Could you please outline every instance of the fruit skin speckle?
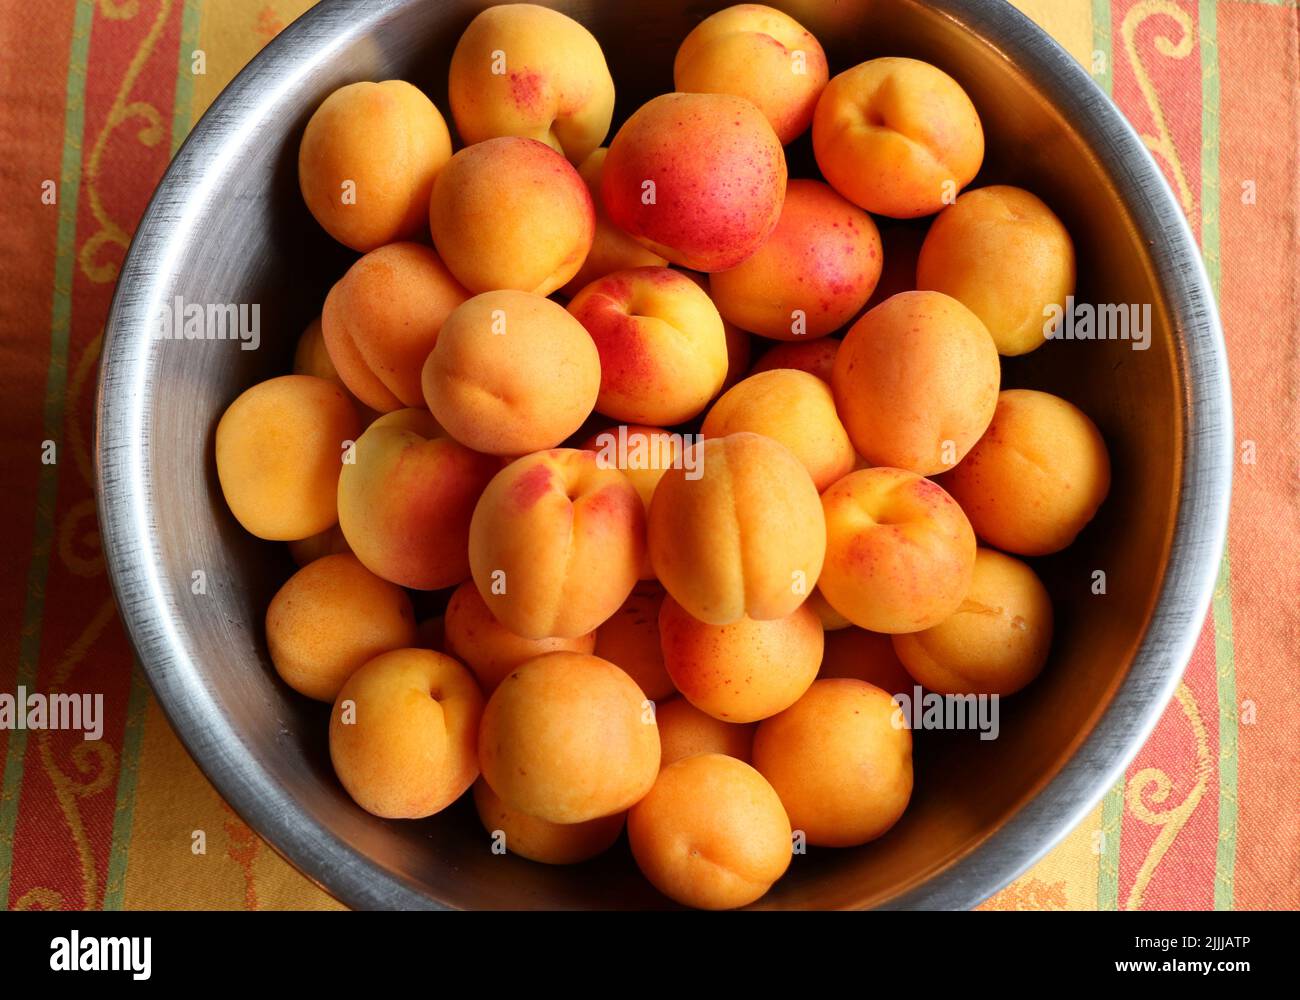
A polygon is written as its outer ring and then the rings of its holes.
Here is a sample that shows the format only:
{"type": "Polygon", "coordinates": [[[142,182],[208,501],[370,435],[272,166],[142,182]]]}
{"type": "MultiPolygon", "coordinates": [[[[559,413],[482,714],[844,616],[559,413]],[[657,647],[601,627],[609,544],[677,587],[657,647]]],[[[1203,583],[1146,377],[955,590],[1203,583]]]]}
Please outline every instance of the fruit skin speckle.
{"type": "Polygon", "coordinates": [[[652,100],[632,115],[612,141],[602,176],[602,199],[611,219],[646,246],[675,263],[696,270],[711,272],[733,267],[754,253],[767,240],[779,217],[787,179],[784,152],[769,123],[754,106],[739,98],[718,94],[665,94],[652,100]],[[653,200],[643,197],[648,182],[653,185],[653,200]]]}
{"type": "Polygon", "coordinates": [[[530,111],[535,109],[543,94],[543,79],[540,73],[532,70],[511,72],[509,75],[512,99],[521,109],[530,111]]]}
{"type": "Polygon", "coordinates": [[[862,311],[880,279],[882,260],[880,235],[871,217],[820,181],[793,179],[788,183],[780,218],[769,239],[754,255],[735,267],[711,276],[711,291],[724,318],[738,327],[771,339],[791,341],[825,336],[843,327],[862,311]]]}

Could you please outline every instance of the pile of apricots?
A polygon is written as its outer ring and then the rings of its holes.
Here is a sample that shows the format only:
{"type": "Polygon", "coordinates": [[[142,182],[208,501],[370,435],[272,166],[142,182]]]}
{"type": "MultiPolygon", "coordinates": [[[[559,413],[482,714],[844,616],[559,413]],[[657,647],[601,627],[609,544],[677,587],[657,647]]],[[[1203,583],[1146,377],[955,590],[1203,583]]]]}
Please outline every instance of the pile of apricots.
{"type": "Polygon", "coordinates": [[[358,254],[298,343],[292,373],[253,386],[232,402],[215,431],[216,470],[231,512],[256,537],[285,542],[299,567],[266,611],[268,655],[286,685],[331,705],[328,748],[341,785],[360,807],[382,818],[420,819],[470,796],[486,830],[483,843],[544,864],[581,863],[626,837],[638,867],[665,896],[694,907],[731,908],[757,901],[788,869],[800,845],[858,846],[889,831],[912,795],[912,738],[894,693],[1011,695],[1035,679],[1048,657],[1054,618],[1047,590],[1024,560],[1068,547],[1108,494],[1108,451],[1094,423],[1070,402],[1039,390],[1001,390],[1001,360],[1042,346],[1046,311],[1075,291],[1072,238],[1047,205],[1026,190],[994,185],[967,190],[985,159],[982,120],[962,86],[938,67],[907,58],[873,58],[831,77],[821,44],[790,16],[761,5],[737,5],[703,19],[682,42],[673,67],[674,90],[644,103],[611,136],[615,86],[597,39],[575,20],[536,5],[489,7],[469,23],[450,60],[449,105],[459,144],[431,100],[403,80],[352,83],[328,95],[305,126],[298,161],[301,195],[321,228],[358,254]],[[819,177],[788,178],[785,146],[809,130],[819,177]]]}

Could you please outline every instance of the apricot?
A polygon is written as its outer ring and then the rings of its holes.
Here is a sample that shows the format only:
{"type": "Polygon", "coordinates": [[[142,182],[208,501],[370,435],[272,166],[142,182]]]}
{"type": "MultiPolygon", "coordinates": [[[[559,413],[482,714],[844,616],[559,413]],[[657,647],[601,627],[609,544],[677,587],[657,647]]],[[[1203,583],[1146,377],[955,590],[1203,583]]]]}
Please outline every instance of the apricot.
{"type": "Polygon", "coordinates": [[[329,356],[344,386],[367,406],[381,412],[424,405],[419,374],[448,315],[469,297],[432,249],[414,242],[388,244],[358,259],[328,293],[322,312],[322,332],[329,356]]]}
{"type": "Polygon", "coordinates": [[[309,375],[285,375],[256,384],[237,397],[224,412],[215,431],[215,458],[218,477],[226,502],[239,523],[254,536],[270,540],[291,541],[321,533],[338,521],[337,490],[344,447],[361,433],[357,413],[341,386],[309,375]]]}
{"type": "Polygon", "coordinates": [[[607,148],[601,147],[592,151],[577,169],[591,195],[596,215],[595,226],[591,248],[578,271],[561,290],[561,294],[571,298],[592,282],[614,272],[639,267],[653,267],[666,265],[666,259],[647,249],[610,221],[600,196],[601,179],[607,148]]]}
{"type": "Polygon", "coordinates": [[[473,786],[473,798],[481,822],[490,835],[501,837],[506,851],[542,863],[556,865],[576,864],[603,853],[617,841],[624,826],[626,813],[620,812],[579,823],[558,824],[529,815],[506,805],[481,777],[473,786]]]}
{"type": "Polygon", "coordinates": [[[717,911],[747,905],[762,896],[787,870],[792,856],[792,829],[779,797],[759,772],[743,761],[721,754],[707,753],[684,758],[662,769],[650,792],[628,813],[628,834],[632,853],[642,873],[660,892],[681,904],[717,911]]]}
{"type": "Polygon", "coordinates": [[[936,213],[976,176],[984,157],[984,136],[978,113],[965,91],[952,77],[933,65],[910,58],[887,57],[866,61],[832,78],[818,100],[811,131],[815,157],[823,176],[839,193],[868,212],[898,218],[914,218],[936,213]]]}
{"type": "Polygon", "coordinates": [[[1065,400],[1045,392],[1019,389],[1001,392],[989,430],[956,469],[944,477],[943,484],[962,507],[981,539],[1005,551],[1028,556],[1047,555],[1067,547],[1095,514],[1110,489],[1110,463],[1105,443],[1095,424],[1081,410],[1065,400]]]}
{"type": "Polygon", "coordinates": [[[668,470],[659,482],[650,507],[648,537],[652,563],[661,584],[688,613],[706,623],[724,625],[745,617],[760,620],[785,618],[801,605],[821,572],[826,546],[825,526],[815,485],[805,467],[784,445],[756,433],[738,433],[693,444],[680,467],[668,470]]]}
{"type": "Polygon", "coordinates": [[[590,284],[575,296],[567,308],[588,332],[600,356],[600,389],[595,409],[611,418],[644,424],[675,424],[685,422],[699,413],[720,389],[728,369],[728,351],[721,319],[709,295],[687,276],[668,268],[648,267],[614,272],[590,284]]]}
{"type": "Polygon", "coordinates": [[[681,759],[701,753],[719,753],[750,763],[755,725],[726,722],[701,711],[684,698],[678,697],[656,705],[656,716],[661,742],[661,769],[681,759]]]}
{"type": "Polygon", "coordinates": [[[674,685],[691,704],[713,717],[729,722],[746,723],[769,717],[794,703],[815,679],[823,655],[823,630],[815,612],[804,603],[785,617],[760,621],[745,617],[725,625],[712,625],[692,617],[676,600],[666,598],[660,611],[658,625],[664,665],[674,685]]]}
{"type": "Polygon", "coordinates": [[[316,700],[333,702],[345,680],[359,667],[381,653],[413,645],[416,629],[410,599],[401,588],[372,574],[352,555],[342,554],[319,558],[290,577],[271,601],[266,614],[266,636],[272,662],[281,678],[294,690],[316,700]]]}
{"type": "Polygon", "coordinates": [[[479,736],[479,757],[485,780],[508,807],[552,823],[580,823],[625,811],[644,796],[655,782],[661,750],[653,709],[636,683],[621,669],[599,657],[567,652],[553,652],[526,662],[503,680],[486,704],[479,736]]]}
{"type": "Polygon", "coordinates": [[[809,128],[818,99],[830,76],[825,55],[820,43],[794,19],[773,8],[756,4],[739,4],[708,16],[685,37],[676,54],[673,71],[675,90],[685,92],[731,94],[748,100],[760,109],[783,144],[788,144],[809,128]]]}
{"type": "Polygon", "coordinates": [[[302,567],[324,556],[342,554],[352,552],[337,523],[336,523],[323,531],[303,539],[292,540],[287,543],[290,555],[297,566],[302,567]]]}
{"type": "Polygon", "coordinates": [[[727,371],[719,392],[729,389],[744,377],[749,367],[752,351],[752,339],[750,334],[724,319],[723,326],[727,350],[728,362],[727,371]]]}
{"type": "Polygon", "coordinates": [[[937,216],[926,237],[917,262],[917,288],[937,290],[958,299],[982,319],[1002,355],[1021,355],[1040,347],[1056,326],[1049,318],[1063,316],[1068,297],[1074,295],[1076,271],[1074,246],[1067,230],[1050,208],[1033,194],[1020,188],[997,185],[966,192],[937,216]]]}
{"type": "Polygon", "coordinates": [[[314,376],[334,383],[342,387],[357,410],[363,428],[375,419],[379,414],[361,402],[347,388],[330,358],[325,344],[320,317],[316,317],[304,330],[296,344],[291,373],[314,376]]]}
{"type": "Polygon", "coordinates": [[[457,280],[474,294],[506,288],[546,296],[570,282],[586,258],[594,239],[595,211],[591,196],[579,173],[562,156],[541,142],[528,138],[506,137],[489,139],[458,151],[440,172],[429,205],[429,220],[434,243],[443,261],[457,280]]]}
{"type": "Polygon", "coordinates": [[[682,463],[683,436],[660,428],[640,425],[624,424],[608,428],[593,435],[582,444],[583,449],[597,453],[599,467],[620,469],[633,484],[647,509],[659,481],[667,470],[682,463]]]}
{"type": "MultiPolygon", "coordinates": [[[[619,425],[596,433],[580,446],[585,450],[596,452],[598,463],[602,468],[615,468],[621,470],[631,482],[641,499],[648,518],[649,506],[658,482],[669,468],[682,463],[683,436],[659,428],[637,425],[619,425]]],[[[655,576],[647,545],[639,576],[641,580],[653,580],[655,576]]]]}
{"type": "Polygon", "coordinates": [[[880,837],[899,820],[909,801],[913,783],[911,731],[904,725],[894,725],[898,705],[889,693],[864,681],[853,679],[818,679],[794,706],[758,725],[753,748],[754,764],[778,794],[794,830],[803,832],[811,846],[852,847],[880,837]]]}
{"type": "Polygon", "coordinates": [[[304,329],[296,344],[291,373],[310,375],[344,386],[325,347],[321,323],[321,319],[318,315],[304,329]]]}
{"type": "MultiPolygon", "coordinates": [[[[752,352],[752,336],[724,318],[722,323],[727,349],[728,362],[726,375],[717,393],[719,395],[738,382],[745,375],[749,365],[752,352]]],[[[701,272],[687,270],[680,272],[686,275],[712,299],[708,275],[701,272]]]]}
{"type": "Polygon", "coordinates": [[[938,484],[901,469],[873,468],[852,472],[822,494],[827,536],[826,561],[817,586],[832,606],[854,624],[871,631],[891,634],[919,631],[937,624],[957,610],[969,587],[975,558],[975,535],[962,509],[938,484]]]}
{"type": "Polygon", "coordinates": [[[837,631],[851,627],[851,622],[832,607],[823,595],[819,589],[815,588],[805,603],[813,610],[821,622],[825,631],[837,631]]]}
{"type": "Polygon", "coordinates": [[[921,632],[893,637],[893,647],[907,672],[928,689],[945,694],[1015,694],[1037,677],[1047,660],[1054,623],[1050,598],[1044,586],[1030,567],[1018,560],[991,549],[981,548],[977,554],[970,590],[957,611],[939,624],[921,632]]]}
{"type": "Polygon", "coordinates": [[[613,222],[657,254],[674,263],[697,271],[714,272],[736,266],[760,249],[778,222],[788,174],[782,145],[761,111],[747,100],[730,95],[673,93],[658,96],[633,113],[612,140],[604,165],[601,182],[602,201],[613,222]]]}
{"type": "Polygon", "coordinates": [[[835,361],[842,341],[826,337],[807,341],[778,343],[760,357],[751,370],[751,375],[778,369],[792,369],[809,373],[830,385],[835,361]]]}
{"type": "Polygon", "coordinates": [[[723,317],[743,329],[762,336],[783,341],[825,336],[852,320],[865,306],[878,280],[882,265],[882,248],[877,228],[869,215],[817,180],[789,180],[779,220],[769,239],[753,255],[735,267],[711,275],[710,283],[713,299],[723,317]]]}
{"type": "Polygon", "coordinates": [[[403,80],[360,82],[342,87],[330,94],[309,119],[299,147],[298,174],[300,189],[310,212],[331,237],[358,252],[368,252],[385,244],[416,236],[423,230],[435,177],[451,157],[451,139],[443,116],[421,91],[403,80]]]}
{"type": "Polygon", "coordinates": [[[476,749],[484,699],[469,672],[452,658],[427,649],[399,649],[376,657],[357,669],[342,686],[331,714],[329,732],[330,755],[337,775],[350,796],[365,810],[379,817],[410,819],[426,817],[445,809],[472,785],[479,773],[476,749]]]}
{"type": "Polygon", "coordinates": [[[892,694],[906,693],[910,698],[914,687],[914,680],[897,655],[893,641],[894,637],[853,627],[826,634],[825,650],[818,678],[852,678],[865,681],[892,694]]]}
{"type": "Polygon", "coordinates": [[[444,619],[445,651],[470,668],[486,694],[490,694],[508,674],[527,661],[549,652],[562,651],[591,654],[597,645],[594,631],[572,638],[549,637],[538,639],[529,639],[514,634],[496,620],[472,581],[467,581],[454,591],[447,605],[444,619]]]}
{"type": "Polygon", "coordinates": [[[365,566],[380,577],[413,589],[428,590],[457,585],[470,575],[467,552],[470,518],[480,495],[500,466],[499,460],[473,451],[449,437],[426,410],[397,410],[377,420],[358,439],[337,483],[339,524],[348,545],[365,566]]]}
{"type": "Polygon", "coordinates": [[[533,4],[508,4],[486,8],[470,22],[452,54],[449,79],[450,106],[458,131],[467,145],[500,136],[521,136],[541,141],[578,164],[604,140],[611,122],[615,98],[614,84],[597,40],[583,25],[559,12],[533,4]]]}
{"type": "Polygon", "coordinates": [[[664,589],[656,584],[638,586],[619,609],[599,627],[596,634],[595,655],[615,664],[629,674],[648,698],[656,702],[673,694],[675,688],[666,670],[660,645],[659,624],[660,609],[665,599],[664,589]]]}
{"type": "Polygon", "coordinates": [[[474,581],[494,617],[510,631],[529,639],[552,637],[573,638],[590,633],[619,609],[636,584],[645,549],[645,511],[637,492],[621,471],[600,467],[595,453],[571,449],[555,449],[520,458],[498,473],[482,494],[470,524],[469,557],[474,581]]]}
{"type": "Polygon", "coordinates": [[[951,469],[963,458],[988,427],[996,407],[1001,374],[997,349],[980,319],[958,301],[938,292],[911,292],[898,294],[864,315],[848,332],[836,357],[831,383],[841,419],[857,452],[871,464],[906,469],[924,476],[951,469]]]}
{"type": "Polygon", "coordinates": [[[596,403],[601,382],[600,358],[585,328],[556,303],[532,293],[505,290],[480,294],[461,305],[447,318],[422,371],[423,393],[431,412],[455,439],[478,451],[498,455],[520,455],[556,446],[580,428],[596,403]]]}
{"type": "Polygon", "coordinates": [[[805,467],[819,492],[852,471],[856,458],[853,446],[838,416],[830,387],[814,375],[790,369],[778,369],[751,376],[727,391],[710,409],[700,429],[705,438],[723,437],[738,432],[750,432],[766,436],[786,446],[805,467]]]}

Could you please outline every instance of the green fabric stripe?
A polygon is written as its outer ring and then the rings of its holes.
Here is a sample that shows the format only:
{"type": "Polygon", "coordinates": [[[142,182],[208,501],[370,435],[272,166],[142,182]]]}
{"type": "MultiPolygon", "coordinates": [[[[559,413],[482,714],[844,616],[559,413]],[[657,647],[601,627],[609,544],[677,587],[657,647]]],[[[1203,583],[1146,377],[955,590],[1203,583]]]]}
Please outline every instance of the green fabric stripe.
{"type": "Polygon", "coordinates": [[[1112,37],[1113,33],[1111,0],[1092,0],[1092,26],[1094,53],[1101,53],[1103,61],[1103,72],[1094,74],[1094,79],[1108,95],[1113,95],[1113,71],[1112,62],[1113,52],[1112,37]]]}
{"type": "MultiPolygon", "coordinates": [[[[138,664],[133,663],[129,701],[123,744],[103,908],[107,910],[119,910],[124,906],[125,880],[133,824],[134,808],[149,689],[138,664]]],[[[181,27],[177,58],[170,150],[173,156],[192,126],[194,81],[192,70],[192,54],[197,45],[201,18],[201,0],[185,0],[181,14],[181,27]]]]}
{"type": "Polygon", "coordinates": [[[1122,819],[1124,811],[1124,777],[1105,794],[1102,805],[1102,838],[1098,872],[1097,908],[1103,911],[1116,911],[1119,906],[1119,867],[1122,819]]]}
{"type": "Polygon", "coordinates": [[[182,21],[175,88],[171,143],[171,151],[173,156],[189,132],[193,122],[193,97],[195,82],[192,67],[193,54],[198,45],[202,0],[185,0],[182,15],[182,21]]]}
{"type": "MultiPolygon", "coordinates": [[[[75,262],[76,225],[82,158],[87,60],[95,5],[93,0],[77,0],[71,39],[66,90],[64,134],[58,201],[57,246],[51,315],[50,352],[43,411],[43,440],[51,440],[62,452],[71,311],[71,292],[75,262]]],[[[16,684],[35,689],[58,484],[59,464],[40,466],[32,556],[27,577],[27,594],[16,684]]],[[[8,906],[16,824],[27,742],[25,729],[11,730],[0,793],[0,904],[8,906]]],[[[33,447],[31,459],[36,462],[40,453],[33,447]]]]}
{"type": "Polygon", "coordinates": [[[113,827],[107,875],[102,906],[106,910],[119,910],[123,909],[129,843],[133,827],[134,805],[139,769],[139,761],[149,694],[149,689],[139,665],[133,662],[126,722],[121,753],[113,827]]]}
{"type": "MultiPolygon", "coordinates": [[[[1121,777],[1118,783],[1105,795],[1102,805],[1102,835],[1098,867],[1097,905],[1099,910],[1112,911],[1118,909],[1119,883],[1119,866],[1125,778],[1121,777]]],[[[1091,16],[1094,51],[1102,56],[1102,72],[1094,74],[1094,79],[1108,95],[1113,95],[1113,17],[1111,0],[1092,0],[1091,16]]]]}
{"type": "Polygon", "coordinates": [[[1234,909],[1235,896],[1235,865],[1238,813],[1237,790],[1238,764],[1238,717],[1231,603],[1231,576],[1228,556],[1226,550],[1221,563],[1213,601],[1213,614],[1215,633],[1215,655],[1218,683],[1219,717],[1219,799],[1218,832],[1215,866],[1214,909],[1219,910],[1234,909]]]}
{"type": "MultiPolygon", "coordinates": [[[[1238,722],[1231,596],[1232,592],[1229,555],[1225,545],[1212,601],[1219,718],[1219,791],[1218,834],[1215,863],[1214,904],[1216,910],[1232,909],[1234,904],[1237,825],[1238,722]]],[[[1221,287],[1220,172],[1220,72],[1217,42],[1217,0],[1199,0],[1199,22],[1202,76],[1201,242],[1204,259],[1216,299],[1221,287]]]]}

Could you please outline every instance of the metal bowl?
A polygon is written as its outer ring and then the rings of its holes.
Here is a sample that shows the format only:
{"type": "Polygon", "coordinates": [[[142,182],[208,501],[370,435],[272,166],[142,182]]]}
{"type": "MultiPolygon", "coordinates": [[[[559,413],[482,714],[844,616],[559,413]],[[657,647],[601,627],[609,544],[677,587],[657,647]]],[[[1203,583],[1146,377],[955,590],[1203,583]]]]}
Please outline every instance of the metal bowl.
{"type": "MultiPolygon", "coordinates": [[[[300,869],[348,905],[359,907],[653,907],[667,905],[637,873],[625,845],[589,864],[563,870],[493,853],[465,802],[426,822],[382,822],[355,807],[333,777],[327,755],[327,709],[289,692],[269,665],[261,628],[266,603],[291,570],[283,547],[257,541],[240,531],[221,499],[212,457],[213,428],[224,407],[249,384],[288,370],[294,341],[350,258],[309,218],[296,187],[296,148],[307,117],[329,91],[354,80],[402,77],[419,84],[446,110],[446,71],[455,40],[482,4],[463,0],[327,0],[284,31],[227,88],[181,148],[144,216],[123,269],[107,328],[98,401],[97,475],[105,550],[122,615],[154,690],[180,737],[211,781],[249,824],[300,869]],[[263,346],[245,352],[237,342],[156,339],[157,314],[177,296],[187,303],[259,303],[263,346]],[[193,573],[206,576],[206,593],[193,594],[193,573]]],[[[1154,334],[1146,352],[1121,341],[1058,341],[1004,365],[1004,385],[1041,387],[1077,402],[1099,425],[1112,451],[1114,486],[1098,517],[1069,551],[1035,563],[1054,595],[1059,625],[1049,668],[1029,690],[1002,704],[1000,739],[981,743],[973,732],[918,733],[914,800],[903,820],[884,839],[859,849],[815,851],[799,859],[758,907],[971,907],[1026,869],[1088,813],[1146,739],[1176,687],[1205,616],[1224,540],[1231,471],[1230,397],[1222,336],[1205,271],[1180,209],[1143,144],[1082,68],[1037,27],[1001,0],[811,0],[781,4],[823,40],[835,71],[882,53],[920,57],[942,66],[967,88],[983,116],[990,155],[980,180],[1020,184],[1037,192],[1063,217],[1078,242],[1081,302],[1151,303],[1154,334]],[[1097,570],[1106,573],[1105,595],[1092,593],[1097,570]]],[[[554,3],[589,26],[603,45],[619,87],[617,122],[647,97],[670,88],[676,43],[718,3],[657,2],[650,6],[609,1],[554,3]]],[[[810,167],[806,136],[791,151],[792,173],[810,167]]]]}

